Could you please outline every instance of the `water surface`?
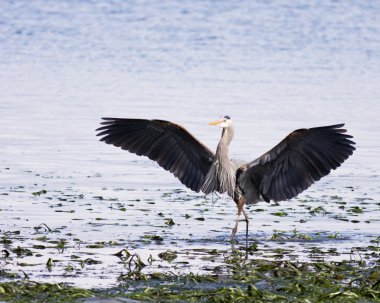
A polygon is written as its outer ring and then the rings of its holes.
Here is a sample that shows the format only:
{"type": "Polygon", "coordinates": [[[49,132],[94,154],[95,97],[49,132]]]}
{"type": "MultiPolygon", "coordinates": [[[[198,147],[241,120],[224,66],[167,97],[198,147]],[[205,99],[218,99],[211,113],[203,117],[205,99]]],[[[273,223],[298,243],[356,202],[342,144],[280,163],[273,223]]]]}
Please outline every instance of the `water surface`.
{"type": "MultiPolygon", "coordinates": [[[[0,2],[0,216],[1,248],[12,253],[0,260],[2,269],[41,281],[65,281],[87,287],[107,287],[117,284],[117,276],[129,270],[127,264],[113,254],[125,248],[140,255],[145,263],[151,255],[158,260],[144,271],[206,272],[210,266],[224,261],[219,258],[210,263],[209,254],[201,249],[224,251],[232,250],[228,241],[235,216],[235,205],[226,197],[207,197],[188,191],[170,174],[151,161],[98,142],[94,132],[102,116],[133,117],[167,119],[181,124],[214,150],[221,131],[206,124],[222,114],[229,114],[236,123],[236,136],[230,148],[231,157],[252,160],[273,146],[294,129],[344,122],[357,143],[357,151],[343,166],[296,198],[277,205],[262,203],[248,209],[251,220],[249,241],[258,241],[261,251],[268,251],[267,256],[275,258],[274,249],[285,248],[290,252],[285,257],[308,261],[320,258],[337,260],[366,257],[357,248],[369,246],[379,235],[379,137],[380,29],[379,4],[375,1],[297,1],[259,1],[241,2],[173,1],[164,3],[147,1],[4,1],[0,2]],[[178,253],[177,259],[171,263],[159,259],[158,254],[169,249],[178,253]],[[29,249],[33,255],[15,253],[18,246],[29,249]],[[328,213],[309,213],[320,206],[328,213]],[[54,260],[54,267],[46,267],[49,258],[54,260]],[[156,235],[162,237],[162,242],[148,238],[156,235]],[[287,217],[273,215],[286,211],[287,217]],[[165,224],[171,218],[176,225],[165,224]],[[33,195],[43,189],[48,192],[33,195]],[[89,258],[103,263],[90,262],[89,258]]],[[[237,239],[244,242],[243,222],[237,239]]],[[[263,258],[258,252],[254,257],[263,258]]]]}

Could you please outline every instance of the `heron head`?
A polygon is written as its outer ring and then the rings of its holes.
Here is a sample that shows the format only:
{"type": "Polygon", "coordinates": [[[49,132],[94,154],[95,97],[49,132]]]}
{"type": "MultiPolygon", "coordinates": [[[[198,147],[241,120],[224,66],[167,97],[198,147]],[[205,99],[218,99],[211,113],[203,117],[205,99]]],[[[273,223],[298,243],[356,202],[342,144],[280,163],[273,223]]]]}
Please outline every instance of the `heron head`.
{"type": "Polygon", "coordinates": [[[222,128],[227,128],[232,124],[232,120],[231,119],[228,115],[223,115],[225,116],[222,116],[217,120],[209,123],[209,125],[218,126],[222,128]]]}

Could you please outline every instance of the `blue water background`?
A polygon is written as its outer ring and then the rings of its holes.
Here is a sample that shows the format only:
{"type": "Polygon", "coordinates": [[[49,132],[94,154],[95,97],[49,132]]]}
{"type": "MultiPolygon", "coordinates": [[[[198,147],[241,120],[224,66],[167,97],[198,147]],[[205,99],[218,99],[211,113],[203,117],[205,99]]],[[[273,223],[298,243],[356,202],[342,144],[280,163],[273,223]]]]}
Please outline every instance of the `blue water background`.
{"type": "MultiPolygon", "coordinates": [[[[33,228],[43,222],[63,233],[48,233],[49,238],[66,239],[68,248],[60,254],[53,248],[23,261],[38,264],[25,270],[34,280],[62,282],[66,264],[72,264],[71,255],[76,254],[102,260],[102,264],[83,269],[77,267],[78,275],[65,280],[85,287],[114,285],[122,268],[114,253],[123,248],[135,245],[145,233],[163,235],[165,247],[146,245],[138,251],[145,261],[153,250],[158,252],[168,248],[182,251],[192,245],[228,250],[227,242],[236,213],[235,205],[225,196],[214,203],[197,194],[186,202],[190,193],[170,174],[148,159],[131,154],[98,141],[94,134],[102,116],[158,118],[180,123],[210,148],[215,149],[221,129],[208,127],[207,122],[225,114],[230,115],[236,124],[235,138],[230,147],[231,157],[252,160],[273,146],[294,129],[345,122],[357,145],[357,151],[344,165],[299,196],[314,200],[310,207],[323,206],[329,213],[324,216],[313,216],[295,199],[277,206],[260,204],[263,212],[248,211],[251,218],[250,236],[275,249],[278,244],[268,241],[274,229],[297,230],[306,234],[321,232],[343,235],[341,240],[322,239],[321,249],[338,248],[338,260],[351,258],[352,246],[363,247],[376,237],[379,229],[380,171],[380,1],[374,1],[135,1],[1,0],[0,5],[0,192],[7,194],[0,196],[0,231],[21,232],[19,241],[12,245],[32,248],[38,236],[33,228]],[[365,207],[355,223],[335,218],[348,214],[333,201],[333,196],[339,196],[351,207],[365,207]],[[121,246],[93,250],[77,247],[74,238],[80,238],[85,244],[113,240],[121,246]],[[52,273],[46,273],[46,260],[60,258],[52,273]],[[159,213],[172,218],[177,224],[168,229],[159,213]],[[285,209],[289,216],[276,218],[269,213],[285,209]],[[128,209],[124,212],[118,211],[112,199],[116,199],[128,209]],[[48,191],[45,196],[34,197],[31,193],[43,189],[48,191]],[[74,203],[59,199],[67,195],[74,197],[74,203]],[[206,221],[193,220],[201,215],[206,221]],[[194,239],[193,245],[183,239],[194,239]],[[193,219],[183,218],[189,213],[193,219]]],[[[291,242],[296,260],[307,260],[308,255],[302,251],[309,244],[291,242]]],[[[198,272],[209,263],[196,255],[186,271],[198,272]]]]}

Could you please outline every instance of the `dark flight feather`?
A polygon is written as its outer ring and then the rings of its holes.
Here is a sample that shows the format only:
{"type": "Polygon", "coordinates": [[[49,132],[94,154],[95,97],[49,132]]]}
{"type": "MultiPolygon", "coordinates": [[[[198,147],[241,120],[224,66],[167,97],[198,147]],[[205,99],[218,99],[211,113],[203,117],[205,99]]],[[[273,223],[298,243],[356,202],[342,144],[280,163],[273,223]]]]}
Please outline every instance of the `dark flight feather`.
{"type": "Polygon", "coordinates": [[[105,121],[101,123],[103,126],[97,129],[98,133],[97,136],[103,136],[100,140],[141,156],[146,156],[152,160],[156,161],[160,166],[174,174],[186,186],[194,191],[199,192],[202,185],[214,158],[214,154],[204,145],[195,138],[185,129],[179,125],[167,121],[161,120],[131,119],[113,118],[101,118],[105,121]]]}
{"type": "Polygon", "coordinates": [[[257,203],[260,195],[268,202],[271,200],[276,201],[286,200],[294,197],[306,189],[316,181],[327,175],[332,169],[336,169],[355,151],[354,142],[350,140],[352,136],[344,134],[346,130],[342,128],[345,124],[338,124],[329,126],[306,129],[300,129],[291,133],[277,145],[259,158],[241,167],[238,173],[238,183],[244,194],[247,203],[257,203]]]}

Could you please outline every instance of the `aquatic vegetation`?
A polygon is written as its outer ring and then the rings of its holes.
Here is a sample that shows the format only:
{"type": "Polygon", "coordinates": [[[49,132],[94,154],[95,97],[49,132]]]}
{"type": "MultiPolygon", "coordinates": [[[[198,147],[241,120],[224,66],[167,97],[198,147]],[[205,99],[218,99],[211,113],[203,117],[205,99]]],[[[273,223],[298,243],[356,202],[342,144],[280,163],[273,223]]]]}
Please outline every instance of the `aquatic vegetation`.
{"type": "Polygon", "coordinates": [[[169,226],[171,226],[175,225],[175,223],[172,218],[168,218],[170,219],[166,219],[165,224],[169,226]]]}
{"type": "Polygon", "coordinates": [[[161,276],[160,280],[167,281],[164,285],[152,287],[127,295],[128,297],[146,302],[250,302],[294,302],[294,297],[299,302],[375,302],[380,300],[380,266],[364,268],[352,263],[338,262],[313,263],[309,264],[296,262],[282,261],[277,262],[264,260],[246,261],[240,253],[234,252],[229,257],[227,268],[233,275],[227,280],[221,283],[219,275],[205,276],[195,281],[187,276],[183,276],[173,280],[172,276],[161,276]],[[167,282],[172,279],[172,283],[167,282]]]}
{"type": "Polygon", "coordinates": [[[177,253],[174,251],[168,250],[164,252],[158,254],[158,257],[163,260],[168,261],[169,263],[175,259],[177,258],[177,253]]]}
{"type": "Polygon", "coordinates": [[[44,189],[39,191],[33,192],[32,191],[32,195],[37,196],[39,196],[47,193],[48,192],[44,189]]]}
{"type": "Polygon", "coordinates": [[[281,217],[288,216],[288,213],[284,211],[280,211],[278,212],[272,213],[272,215],[281,217]]]}
{"type": "Polygon", "coordinates": [[[327,213],[327,211],[321,206],[319,206],[313,209],[309,212],[312,215],[320,214],[322,215],[326,215],[327,213]]]}
{"type": "Polygon", "coordinates": [[[157,235],[145,235],[144,234],[143,239],[148,240],[153,240],[159,242],[163,241],[163,238],[161,236],[157,235]]]}
{"type": "Polygon", "coordinates": [[[79,299],[88,297],[94,294],[94,291],[77,288],[70,287],[62,283],[57,284],[43,283],[38,283],[33,281],[29,281],[21,281],[4,283],[0,283],[0,299],[9,301],[22,303],[32,302],[58,302],[73,302],[79,299]]]}
{"type": "MultiPolygon", "coordinates": [[[[11,300],[15,302],[39,302],[45,300],[52,302],[73,302],[80,298],[93,296],[102,298],[109,297],[124,297],[146,302],[293,302],[296,297],[298,302],[380,302],[380,264],[368,266],[359,262],[323,262],[307,263],[287,261],[255,260],[247,259],[244,250],[234,249],[226,252],[219,252],[224,255],[225,264],[214,268],[215,274],[207,275],[199,275],[192,273],[179,275],[172,273],[153,272],[145,275],[142,270],[143,266],[131,267],[128,273],[119,276],[118,281],[122,284],[118,287],[106,290],[86,290],[69,287],[63,284],[42,284],[31,281],[0,283],[0,298],[7,300],[11,300]],[[132,287],[126,287],[125,282],[132,287]]],[[[138,256],[134,254],[129,261],[135,265],[141,262],[138,256]]]]}

